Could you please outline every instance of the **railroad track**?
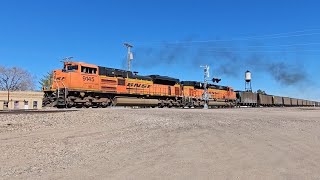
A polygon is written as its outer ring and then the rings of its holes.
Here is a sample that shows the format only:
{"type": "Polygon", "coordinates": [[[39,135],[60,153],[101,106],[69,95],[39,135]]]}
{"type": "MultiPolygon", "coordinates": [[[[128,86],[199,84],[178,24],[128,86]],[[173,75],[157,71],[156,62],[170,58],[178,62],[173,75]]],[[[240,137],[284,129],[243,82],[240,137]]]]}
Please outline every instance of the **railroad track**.
{"type": "Polygon", "coordinates": [[[48,110],[6,110],[0,111],[0,114],[31,114],[35,113],[33,114],[39,113],[37,114],[46,113],[59,113],[64,112],[79,111],[76,109],[52,109],[48,110]]]}

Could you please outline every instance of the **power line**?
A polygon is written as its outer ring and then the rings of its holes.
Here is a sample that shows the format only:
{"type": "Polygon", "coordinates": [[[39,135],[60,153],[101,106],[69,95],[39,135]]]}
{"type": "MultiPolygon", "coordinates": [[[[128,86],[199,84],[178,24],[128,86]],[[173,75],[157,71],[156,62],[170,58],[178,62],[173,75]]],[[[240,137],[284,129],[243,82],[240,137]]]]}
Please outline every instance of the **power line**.
{"type": "Polygon", "coordinates": [[[247,45],[247,47],[273,47],[277,46],[282,47],[288,47],[301,46],[305,46],[316,45],[320,45],[320,42],[316,42],[312,43],[303,43],[291,44],[287,44],[271,45],[247,45]]]}
{"type": "MultiPolygon", "coordinates": [[[[266,47],[287,47],[302,46],[319,45],[320,45],[320,42],[314,42],[312,43],[304,43],[288,44],[280,44],[276,45],[278,44],[270,45],[245,45],[245,47],[263,47],[261,48],[266,47]]],[[[215,46],[210,47],[210,45],[206,45],[207,48],[210,49],[218,49],[227,48],[231,48],[234,46],[225,46],[213,47],[215,46]]],[[[191,44],[189,45],[179,45],[179,47],[188,47],[195,46],[191,44]]],[[[178,44],[172,44],[172,46],[176,46],[178,44]]]]}
{"type": "Polygon", "coordinates": [[[310,29],[306,30],[303,30],[290,32],[282,33],[271,34],[256,36],[250,36],[237,38],[229,39],[217,39],[209,40],[189,41],[172,41],[168,42],[162,41],[163,42],[158,41],[148,42],[135,42],[135,44],[157,44],[161,43],[170,44],[174,44],[193,43],[201,43],[218,42],[222,42],[239,41],[254,40],[273,39],[283,38],[294,37],[298,37],[316,35],[320,35],[320,32],[304,33],[306,32],[315,31],[319,31],[320,29],[310,29]]]}
{"type": "MultiPolygon", "coordinates": [[[[282,50],[226,50],[229,52],[282,52],[284,53],[291,52],[295,53],[307,51],[305,52],[320,52],[320,49],[316,50],[306,50],[308,49],[304,50],[303,49],[301,50],[292,51],[282,50]]],[[[217,50],[213,50],[207,49],[209,50],[201,50],[204,52],[226,52],[222,50],[221,51],[217,50]]]]}

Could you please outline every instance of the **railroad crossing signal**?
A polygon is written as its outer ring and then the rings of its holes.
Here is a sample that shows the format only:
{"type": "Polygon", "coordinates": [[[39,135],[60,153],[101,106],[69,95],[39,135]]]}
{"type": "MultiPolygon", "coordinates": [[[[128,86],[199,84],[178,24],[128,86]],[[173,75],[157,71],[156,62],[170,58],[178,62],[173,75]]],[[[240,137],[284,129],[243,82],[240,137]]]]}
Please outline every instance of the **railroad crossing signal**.
{"type": "Polygon", "coordinates": [[[209,71],[210,67],[207,65],[203,65],[205,66],[199,66],[203,68],[204,68],[204,88],[203,99],[205,103],[204,105],[204,109],[208,109],[208,103],[209,97],[207,88],[208,80],[207,78],[211,77],[209,75],[209,71]]]}
{"type": "Polygon", "coordinates": [[[132,45],[128,43],[124,43],[124,44],[127,48],[127,52],[128,50],[127,55],[128,69],[129,72],[131,69],[131,62],[133,59],[133,52],[132,54],[131,49],[133,46],[132,45]]]}

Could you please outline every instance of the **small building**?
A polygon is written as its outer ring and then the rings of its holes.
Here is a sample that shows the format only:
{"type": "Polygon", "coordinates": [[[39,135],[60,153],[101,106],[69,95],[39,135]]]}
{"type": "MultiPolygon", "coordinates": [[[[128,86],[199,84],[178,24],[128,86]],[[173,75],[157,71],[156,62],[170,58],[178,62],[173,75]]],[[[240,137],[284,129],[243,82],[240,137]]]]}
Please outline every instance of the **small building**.
{"type": "Polygon", "coordinates": [[[5,110],[10,109],[8,110],[17,109],[42,109],[42,101],[44,93],[43,92],[31,91],[14,91],[9,93],[9,103],[8,100],[8,92],[6,91],[0,91],[0,110],[5,110]]]}

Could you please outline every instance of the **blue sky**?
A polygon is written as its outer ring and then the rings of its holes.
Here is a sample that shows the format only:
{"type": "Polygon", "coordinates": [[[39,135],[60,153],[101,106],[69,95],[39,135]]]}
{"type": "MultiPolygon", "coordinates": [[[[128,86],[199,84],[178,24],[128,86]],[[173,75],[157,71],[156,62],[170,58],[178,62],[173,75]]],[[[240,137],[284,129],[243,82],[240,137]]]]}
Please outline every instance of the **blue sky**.
{"type": "Polygon", "coordinates": [[[63,57],[72,56],[77,60],[110,67],[125,68],[124,60],[126,52],[123,42],[131,42],[134,46],[133,50],[135,57],[131,68],[142,74],[158,74],[176,77],[182,80],[203,80],[203,75],[199,65],[207,64],[211,66],[211,75],[222,78],[221,84],[228,85],[240,90],[244,89],[244,73],[247,69],[253,72],[253,90],[262,89],[271,94],[310,99],[320,100],[319,64],[320,50],[320,13],[317,9],[320,5],[319,1],[297,0],[267,0],[263,1],[249,0],[236,1],[182,0],[137,0],[133,1],[125,0],[57,0],[53,1],[33,0],[26,1],[20,0],[0,0],[0,64],[7,66],[20,66],[27,69],[39,78],[48,71],[61,67],[60,61],[63,57]]]}

